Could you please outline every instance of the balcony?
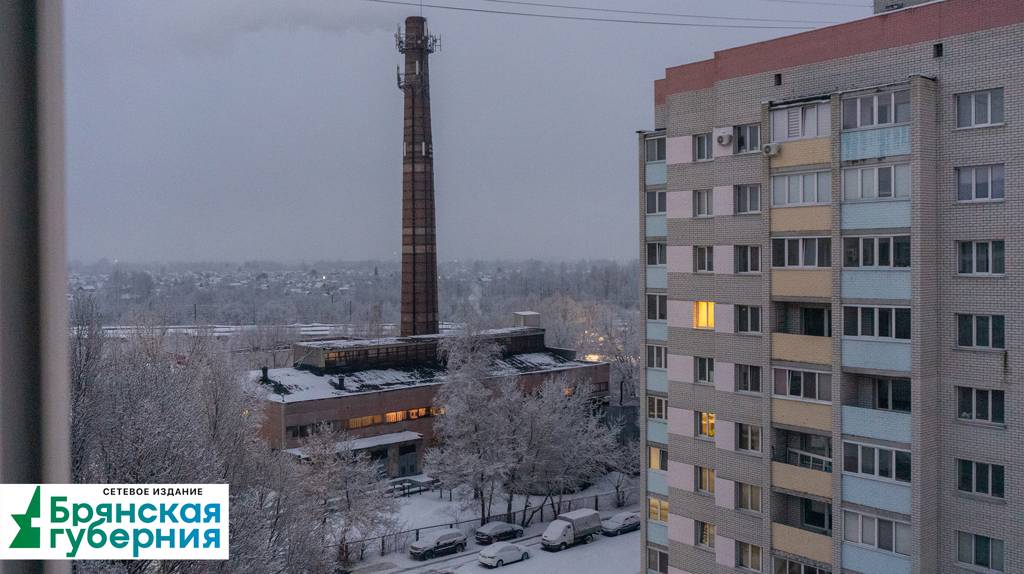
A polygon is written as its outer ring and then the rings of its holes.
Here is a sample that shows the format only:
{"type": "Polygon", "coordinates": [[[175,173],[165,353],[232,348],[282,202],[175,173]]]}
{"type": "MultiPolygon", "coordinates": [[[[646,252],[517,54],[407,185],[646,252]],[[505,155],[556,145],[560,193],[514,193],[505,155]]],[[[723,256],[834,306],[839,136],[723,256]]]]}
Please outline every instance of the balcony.
{"type": "Polygon", "coordinates": [[[829,435],[804,433],[781,428],[773,428],[772,465],[772,485],[789,491],[805,493],[826,499],[832,497],[832,441],[829,435]]]}
{"type": "Polygon", "coordinates": [[[646,386],[648,391],[658,392],[667,394],[668,389],[667,376],[667,369],[647,368],[646,371],[646,386]]]}
{"type": "Polygon", "coordinates": [[[911,354],[911,342],[904,341],[897,342],[891,339],[883,339],[875,340],[852,337],[843,337],[842,342],[842,362],[844,367],[886,371],[905,372],[910,372],[912,367],[911,354]]]}
{"type": "Polygon", "coordinates": [[[658,266],[648,266],[646,269],[646,287],[649,289],[667,289],[667,266],[660,265],[658,266]]]}
{"type": "Polygon", "coordinates": [[[841,144],[842,148],[841,157],[842,161],[849,161],[911,154],[910,125],[894,126],[870,129],[862,129],[851,131],[844,131],[841,136],[841,144]]]}
{"type": "Polygon", "coordinates": [[[797,556],[801,556],[816,561],[831,564],[832,560],[832,538],[826,535],[776,522],[772,522],[772,545],[774,549],[797,556]]]}
{"type": "Polygon", "coordinates": [[[773,360],[816,364],[823,365],[831,365],[832,355],[832,337],[827,337],[782,333],[771,333],[771,352],[773,360]]]}
{"type": "Polygon", "coordinates": [[[825,498],[830,498],[832,494],[832,488],[831,484],[832,474],[781,462],[772,461],[772,482],[773,486],[790,491],[806,493],[825,498]]]}
{"type": "Polygon", "coordinates": [[[771,280],[771,297],[815,298],[824,299],[831,299],[832,289],[832,272],[830,268],[822,269],[773,269],[771,280]]]}
{"type": "Polygon", "coordinates": [[[647,469],[647,492],[657,494],[668,496],[668,486],[666,473],[662,471],[647,469]]]}
{"type": "Polygon", "coordinates": [[[820,430],[830,433],[832,426],[831,418],[832,410],[832,405],[827,403],[820,403],[803,400],[794,400],[778,398],[772,398],[772,421],[775,423],[803,428],[820,430]]]}
{"type": "Polygon", "coordinates": [[[771,165],[772,169],[787,167],[805,165],[827,164],[831,162],[831,137],[783,141],[779,154],[771,158],[771,165]]]}
{"type": "Polygon", "coordinates": [[[771,232],[823,231],[832,229],[832,206],[827,204],[822,206],[811,206],[776,208],[771,210],[771,232]]]}
{"type": "Polygon", "coordinates": [[[668,440],[667,421],[662,419],[655,419],[647,418],[647,433],[646,437],[648,441],[666,445],[668,444],[668,440]]]}
{"type": "Polygon", "coordinates": [[[662,185],[667,182],[667,167],[665,161],[652,161],[645,164],[645,182],[647,186],[662,185]]]}
{"type": "Polygon", "coordinates": [[[841,226],[843,230],[858,229],[875,229],[907,227],[911,227],[911,200],[879,200],[877,201],[859,201],[843,202],[841,210],[841,226]]]}
{"type": "Polygon", "coordinates": [[[668,529],[666,524],[650,520],[647,520],[647,541],[664,546],[668,546],[668,529]]]}
{"type": "Polygon", "coordinates": [[[842,558],[843,566],[858,572],[884,572],[888,574],[910,574],[912,570],[912,561],[910,557],[903,556],[844,542],[842,546],[842,558]]]}
{"type": "Polygon", "coordinates": [[[666,214],[653,214],[645,216],[645,237],[667,237],[667,231],[666,214]]]}
{"type": "Polygon", "coordinates": [[[842,410],[842,429],[844,434],[910,444],[912,442],[911,419],[910,413],[843,405],[842,410]]]}
{"type": "Polygon", "coordinates": [[[667,332],[667,320],[647,320],[646,325],[646,336],[649,341],[668,341],[667,332]]]}
{"type": "Polygon", "coordinates": [[[844,473],[842,478],[843,500],[849,502],[861,505],[910,515],[912,511],[912,489],[909,483],[887,481],[868,478],[857,475],[844,473]]]}
{"type": "Polygon", "coordinates": [[[841,274],[842,298],[910,300],[911,296],[911,274],[909,269],[899,270],[870,270],[851,268],[845,268],[841,274]]]}

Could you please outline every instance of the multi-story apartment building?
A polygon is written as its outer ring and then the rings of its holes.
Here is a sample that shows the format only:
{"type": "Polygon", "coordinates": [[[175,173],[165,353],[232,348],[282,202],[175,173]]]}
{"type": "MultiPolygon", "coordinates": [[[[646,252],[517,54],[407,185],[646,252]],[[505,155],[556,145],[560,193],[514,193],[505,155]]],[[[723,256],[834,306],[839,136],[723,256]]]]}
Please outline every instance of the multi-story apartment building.
{"type": "Polygon", "coordinates": [[[1024,394],[1020,388],[1024,339],[1024,156],[1024,3],[1019,0],[948,0],[925,3],[876,1],[875,17],[719,52],[710,60],[670,68],[655,84],[655,130],[639,134],[640,234],[646,328],[644,440],[646,459],[643,571],[651,573],[893,574],[1024,572],[1024,394]]]}

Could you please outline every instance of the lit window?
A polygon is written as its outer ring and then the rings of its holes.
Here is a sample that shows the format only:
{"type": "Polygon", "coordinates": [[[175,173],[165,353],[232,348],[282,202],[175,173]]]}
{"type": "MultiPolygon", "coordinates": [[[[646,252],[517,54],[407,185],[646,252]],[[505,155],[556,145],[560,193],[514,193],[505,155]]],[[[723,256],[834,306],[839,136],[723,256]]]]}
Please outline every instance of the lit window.
{"type": "Polygon", "coordinates": [[[697,488],[698,492],[706,494],[714,494],[715,488],[715,471],[712,469],[699,466],[695,468],[697,488]]]}
{"type": "Polygon", "coordinates": [[[738,482],[736,483],[738,494],[737,501],[737,508],[761,513],[762,503],[761,499],[762,493],[761,487],[738,482]]]}
{"type": "Polygon", "coordinates": [[[667,522],[669,519],[669,504],[668,500],[653,497],[649,497],[649,512],[648,517],[652,520],[662,522],[667,522]]]}
{"type": "Polygon", "coordinates": [[[715,303],[704,301],[694,301],[694,328],[699,329],[714,329],[715,325],[715,303]]]}
{"type": "Polygon", "coordinates": [[[391,412],[385,413],[385,421],[388,423],[395,423],[400,422],[406,420],[407,416],[407,411],[395,411],[391,412]]]}
{"type": "Polygon", "coordinates": [[[713,549],[715,544],[715,526],[704,522],[696,521],[695,526],[695,541],[698,546],[708,549],[713,549]]]}
{"type": "Polygon", "coordinates": [[[761,571],[761,547],[755,545],[737,541],[736,549],[737,551],[737,558],[736,563],[739,567],[759,572],[761,571]]]}
{"type": "Polygon", "coordinates": [[[654,470],[667,471],[668,467],[667,450],[657,447],[649,447],[649,469],[654,470]]]}
{"type": "Polygon", "coordinates": [[[715,414],[706,412],[695,412],[696,415],[698,436],[709,438],[713,438],[715,435],[715,414]]]}

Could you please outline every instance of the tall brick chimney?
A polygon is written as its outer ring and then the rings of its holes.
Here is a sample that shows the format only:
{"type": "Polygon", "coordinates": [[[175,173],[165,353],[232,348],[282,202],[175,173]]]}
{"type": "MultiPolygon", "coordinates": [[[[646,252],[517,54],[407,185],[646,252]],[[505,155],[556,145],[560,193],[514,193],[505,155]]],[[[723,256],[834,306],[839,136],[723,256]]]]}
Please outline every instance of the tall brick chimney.
{"type": "Polygon", "coordinates": [[[401,293],[401,336],[438,333],[438,311],[434,185],[429,88],[428,56],[439,46],[437,38],[428,34],[425,18],[413,16],[406,19],[404,35],[401,31],[396,35],[396,44],[399,52],[405,55],[404,73],[398,73],[398,86],[404,93],[403,202],[401,293]]]}

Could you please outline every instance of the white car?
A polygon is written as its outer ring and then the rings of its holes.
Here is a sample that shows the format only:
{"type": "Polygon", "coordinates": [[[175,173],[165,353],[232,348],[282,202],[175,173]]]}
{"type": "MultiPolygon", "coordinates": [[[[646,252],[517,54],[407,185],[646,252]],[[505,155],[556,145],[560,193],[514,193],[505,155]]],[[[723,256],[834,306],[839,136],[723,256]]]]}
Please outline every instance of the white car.
{"type": "Polygon", "coordinates": [[[632,512],[624,512],[615,515],[608,519],[602,522],[602,531],[605,536],[614,536],[640,529],[640,518],[638,513],[632,512]]]}
{"type": "Polygon", "coordinates": [[[479,553],[479,562],[485,566],[494,567],[499,567],[516,562],[529,559],[529,553],[525,547],[517,544],[506,542],[497,542],[487,547],[479,553]]]}

